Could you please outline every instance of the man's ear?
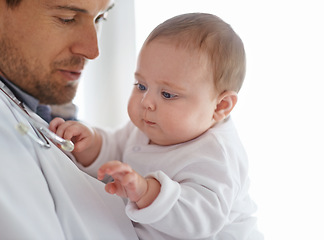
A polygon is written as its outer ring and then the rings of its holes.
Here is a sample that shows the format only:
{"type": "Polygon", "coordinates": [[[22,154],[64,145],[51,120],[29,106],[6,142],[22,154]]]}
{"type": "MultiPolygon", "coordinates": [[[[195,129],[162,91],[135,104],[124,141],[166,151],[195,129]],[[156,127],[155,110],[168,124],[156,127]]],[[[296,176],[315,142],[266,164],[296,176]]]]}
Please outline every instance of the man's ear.
{"type": "Polygon", "coordinates": [[[218,96],[217,100],[217,104],[213,117],[216,122],[219,122],[226,118],[230,113],[236,104],[237,102],[237,93],[234,91],[226,91],[224,92],[218,96]]]}

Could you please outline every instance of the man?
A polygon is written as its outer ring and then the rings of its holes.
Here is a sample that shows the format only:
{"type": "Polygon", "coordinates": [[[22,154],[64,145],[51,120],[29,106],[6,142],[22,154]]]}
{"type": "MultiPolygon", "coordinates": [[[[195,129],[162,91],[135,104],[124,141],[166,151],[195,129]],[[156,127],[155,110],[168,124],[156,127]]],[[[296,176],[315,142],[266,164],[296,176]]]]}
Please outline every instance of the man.
{"type": "Polygon", "coordinates": [[[77,89],[78,81],[87,59],[94,59],[99,55],[98,46],[97,31],[100,23],[105,17],[112,4],[110,0],[0,0],[0,146],[1,152],[0,165],[0,239],[7,239],[137,239],[131,223],[124,213],[123,203],[118,199],[105,194],[103,184],[80,171],[64,153],[47,139],[42,137],[28,118],[28,114],[37,122],[47,124],[35,113],[44,114],[43,118],[48,121],[48,105],[70,103],[77,89]],[[25,126],[23,137],[15,128],[20,124],[25,126]],[[49,144],[50,148],[42,147],[42,143],[49,144]],[[43,106],[47,111],[39,110],[43,106]],[[28,113],[22,113],[21,108],[28,113]]]}

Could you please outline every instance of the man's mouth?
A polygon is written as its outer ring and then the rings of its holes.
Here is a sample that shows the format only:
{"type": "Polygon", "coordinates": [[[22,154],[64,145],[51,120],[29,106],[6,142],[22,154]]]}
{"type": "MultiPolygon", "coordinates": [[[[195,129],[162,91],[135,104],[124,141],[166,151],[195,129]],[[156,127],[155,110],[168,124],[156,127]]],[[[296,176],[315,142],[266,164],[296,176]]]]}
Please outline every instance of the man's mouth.
{"type": "Polygon", "coordinates": [[[81,75],[81,70],[60,70],[60,71],[65,78],[69,81],[75,81],[79,79],[81,75]]]}

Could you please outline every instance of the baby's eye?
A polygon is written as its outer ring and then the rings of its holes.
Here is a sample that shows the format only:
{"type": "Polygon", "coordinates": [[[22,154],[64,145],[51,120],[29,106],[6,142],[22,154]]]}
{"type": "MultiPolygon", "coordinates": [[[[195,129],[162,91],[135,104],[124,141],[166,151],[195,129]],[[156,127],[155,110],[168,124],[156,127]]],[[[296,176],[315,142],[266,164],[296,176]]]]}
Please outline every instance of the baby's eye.
{"type": "Polygon", "coordinates": [[[162,94],[163,98],[167,99],[171,99],[177,97],[177,95],[176,94],[172,94],[164,91],[160,94],[162,94]]]}
{"type": "Polygon", "coordinates": [[[146,88],[143,84],[137,83],[135,84],[140,91],[145,91],[146,89],[146,88]]]}

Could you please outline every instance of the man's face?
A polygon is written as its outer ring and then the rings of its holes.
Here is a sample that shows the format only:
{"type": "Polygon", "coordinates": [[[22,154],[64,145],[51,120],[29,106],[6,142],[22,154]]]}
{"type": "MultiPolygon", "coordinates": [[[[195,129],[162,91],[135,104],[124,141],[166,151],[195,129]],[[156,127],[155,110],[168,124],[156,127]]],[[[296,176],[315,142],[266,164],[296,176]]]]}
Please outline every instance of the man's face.
{"type": "Polygon", "coordinates": [[[95,58],[99,55],[97,34],[99,22],[105,17],[106,12],[112,1],[108,0],[72,0],[68,1],[64,0],[23,0],[17,7],[11,8],[7,8],[4,0],[0,0],[0,74],[7,78],[23,90],[36,98],[43,104],[62,104],[71,101],[75,95],[79,78],[84,67],[86,60],[95,58]]]}

